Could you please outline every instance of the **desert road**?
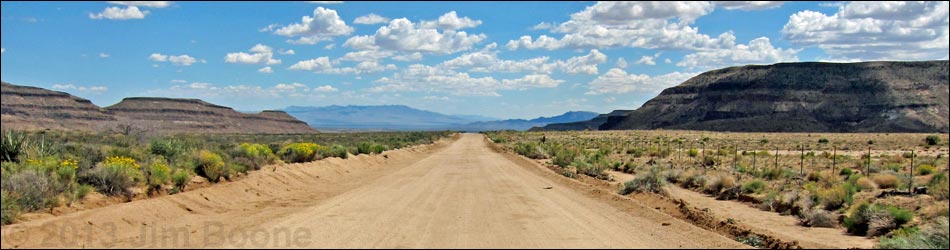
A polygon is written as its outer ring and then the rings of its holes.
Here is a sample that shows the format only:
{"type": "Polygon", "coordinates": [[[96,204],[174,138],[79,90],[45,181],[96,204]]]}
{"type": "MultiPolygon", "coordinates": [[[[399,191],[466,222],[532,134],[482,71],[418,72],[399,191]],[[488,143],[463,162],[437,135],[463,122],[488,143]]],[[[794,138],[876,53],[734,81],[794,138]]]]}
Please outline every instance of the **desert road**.
{"type": "Polygon", "coordinates": [[[537,166],[513,161],[510,156],[495,151],[482,134],[463,134],[453,139],[446,139],[435,144],[387,152],[382,156],[359,156],[348,159],[329,159],[313,163],[270,166],[237,181],[162,197],[141,200],[54,217],[38,219],[3,227],[2,248],[65,247],[69,248],[108,247],[135,248],[440,248],[742,248],[746,246],[716,233],[705,230],[633,202],[621,207],[587,194],[588,192],[553,179],[559,177],[537,166]]]}

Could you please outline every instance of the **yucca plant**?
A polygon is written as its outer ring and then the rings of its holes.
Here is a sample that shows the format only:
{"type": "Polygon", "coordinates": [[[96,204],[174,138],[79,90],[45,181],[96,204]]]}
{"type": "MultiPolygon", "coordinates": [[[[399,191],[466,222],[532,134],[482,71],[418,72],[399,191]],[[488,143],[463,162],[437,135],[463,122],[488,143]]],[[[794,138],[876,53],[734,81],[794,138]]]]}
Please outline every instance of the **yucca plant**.
{"type": "Polygon", "coordinates": [[[24,133],[19,131],[9,130],[2,134],[2,139],[0,139],[0,157],[3,157],[0,160],[7,162],[19,162],[19,156],[21,155],[26,137],[24,133]]]}

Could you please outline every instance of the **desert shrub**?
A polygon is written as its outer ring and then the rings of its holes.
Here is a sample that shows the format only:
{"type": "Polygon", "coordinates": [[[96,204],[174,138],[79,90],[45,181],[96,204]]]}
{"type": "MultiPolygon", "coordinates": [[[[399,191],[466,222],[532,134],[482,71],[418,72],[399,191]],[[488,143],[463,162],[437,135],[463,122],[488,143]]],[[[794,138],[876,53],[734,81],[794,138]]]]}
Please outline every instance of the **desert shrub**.
{"type": "Polygon", "coordinates": [[[891,189],[896,188],[898,184],[898,180],[897,176],[888,174],[879,174],[881,175],[876,175],[872,177],[873,182],[876,183],[879,188],[884,189],[891,189]]]}
{"type": "Polygon", "coordinates": [[[782,173],[782,171],[778,168],[768,168],[758,173],[759,177],[768,180],[775,180],[781,177],[782,173]]]}
{"type": "Polygon", "coordinates": [[[10,224],[15,221],[20,212],[20,208],[17,200],[15,196],[5,190],[0,190],[0,225],[6,225],[10,224]]]}
{"type": "Polygon", "coordinates": [[[221,156],[208,150],[199,150],[195,156],[195,169],[198,175],[202,176],[213,182],[218,182],[219,178],[228,175],[228,167],[227,169],[221,156]]]}
{"type": "Polygon", "coordinates": [[[823,144],[825,144],[829,143],[829,140],[825,138],[822,138],[818,140],[818,143],[823,144]]]}
{"type": "Polygon", "coordinates": [[[35,169],[25,169],[15,173],[5,173],[2,182],[2,190],[13,196],[18,208],[28,212],[46,208],[56,204],[56,197],[59,193],[55,190],[57,184],[53,177],[45,172],[35,169]]]}
{"type": "Polygon", "coordinates": [[[828,211],[820,209],[812,209],[803,213],[802,225],[810,227],[818,227],[831,228],[837,226],[837,220],[836,216],[832,213],[828,211]]]}
{"type": "Polygon", "coordinates": [[[157,139],[151,141],[149,145],[149,152],[152,154],[161,156],[168,160],[174,159],[186,152],[186,149],[183,142],[179,140],[173,139],[157,139]]]}
{"type": "Polygon", "coordinates": [[[624,195],[635,192],[649,192],[669,196],[668,192],[664,188],[666,181],[662,173],[662,168],[656,167],[645,173],[639,175],[633,180],[624,183],[624,187],[620,190],[619,194],[624,195]]]}
{"type": "Polygon", "coordinates": [[[854,171],[852,169],[846,168],[842,168],[840,171],[839,175],[850,176],[854,174],[854,171]]]}
{"type": "Polygon", "coordinates": [[[387,148],[385,145],[377,144],[373,144],[371,147],[371,153],[374,154],[380,154],[388,149],[387,148]]]}
{"type": "Polygon", "coordinates": [[[718,165],[719,162],[717,161],[715,157],[710,155],[706,155],[702,160],[702,165],[706,167],[712,167],[718,165]]]}
{"type": "Polygon", "coordinates": [[[361,142],[357,144],[357,154],[371,154],[372,152],[372,148],[373,144],[368,142],[361,142]]]}
{"type": "Polygon", "coordinates": [[[176,190],[179,192],[183,191],[187,184],[190,182],[191,176],[189,172],[185,170],[181,169],[177,169],[172,175],[171,178],[172,182],[174,185],[176,190]]]}
{"type": "Polygon", "coordinates": [[[514,151],[519,154],[532,159],[543,159],[547,158],[539,149],[536,145],[537,144],[531,143],[520,142],[515,145],[514,151]]]}
{"type": "Polygon", "coordinates": [[[934,166],[927,164],[922,164],[924,165],[917,166],[916,170],[917,174],[918,175],[922,176],[929,175],[935,172],[936,172],[936,168],[934,166]]]}
{"type": "Polygon", "coordinates": [[[760,193],[765,190],[766,186],[767,188],[767,183],[761,180],[756,179],[743,184],[741,189],[743,193],[748,194],[756,194],[760,193]]]}
{"type": "Polygon", "coordinates": [[[940,137],[935,135],[930,135],[932,136],[928,136],[925,138],[925,142],[928,144],[926,145],[934,146],[940,144],[940,137]]]}
{"type": "Polygon", "coordinates": [[[142,179],[142,175],[139,164],[132,158],[121,156],[113,156],[105,159],[105,161],[98,163],[97,166],[80,177],[81,183],[87,183],[93,186],[101,193],[108,195],[124,195],[130,198],[132,194],[130,188],[134,187],[142,179]]]}
{"type": "Polygon", "coordinates": [[[561,148],[556,151],[556,155],[552,158],[552,163],[561,167],[567,167],[573,162],[577,154],[573,151],[565,148],[561,148]]]}
{"type": "Polygon", "coordinates": [[[860,178],[857,178],[855,182],[854,182],[856,186],[860,188],[861,191],[872,191],[875,189],[875,185],[872,181],[867,178],[862,176],[857,176],[860,178]]]}
{"type": "Polygon", "coordinates": [[[645,151],[643,148],[635,147],[636,148],[631,148],[626,150],[626,153],[631,156],[635,158],[639,158],[643,156],[645,151]]]}
{"type": "Polygon", "coordinates": [[[169,179],[171,174],[169,166],[165,163],[164,159],[159,161],[154,161],[150,164],[146,170],[146,178],[148,187],[150,191],[157,191],[161,190],[161,186],[166,183],[169,179]]]}
{"type": "Polygon", "coordinates": [[[699,155],[699,151],[696,149],[689,149],[688,152],[688,156],[691,157],[697,157],[699,155]]]}
{"type": "Polygon", "coordinates": [[[905,232],[897,233],[890,237],[882,237],[879,242],[877,248],[882,249],[950,249],[950,228],[947,217],[940,217],[925,225],[921,226],[919,230],[909,230],[905,232]]]}
{"type": "Polygon", "coordinates": [[[75,200],[80,200],[84,199],[87,195],[95,189],[96,188],[90,185],[83,184],[78,186],[75,193],[75,200]]]}
{"type": "Polygon", "coordinates": [[[764,246],[765,241],[759,235],[753,234],[746,234],[748,235],[741,236],[737,236],[736,241],[754,248],[759,248],[764,246]]]}
{"type": "Polygon", "coordinates": [[[735,180],[732,176],[726,175],[722,175],[716,176],[708,179],[704,188],[705,193],[713,195],[719,195],[722,191],[734,188],[736,185],[735,180]]]}
{"type": "Polygon", "coordinates": [[[889,164],[885,164],[884,167],[885,170],[889,170],[896,173],[896,172],[900,172],[901,169],[901,165],[897,163],[887,163],[889,164]]]}
{"type": "Polygon", "coordinates": [[[0,138],[0,161],[7,162],[19,162],[20,155],[23,153],[23,147],[27,138],[23,132],[11,130],[7,130],[1,134],[2,138],[0,138]]]}
{"type": "Polygon", "coordinates": [[[934,175],[928,183],[928,193],[932,196],[938,200],[947,200],[950,195],[950,178],[947,177],[946,173],[939,173],[934,175]]]}
{"type": "Polygon", "coordinates": [[[241,165],[246,170],[259,170],[262,166],[274,163],[277,158],[268,145],[243,143],[238,146],[237,150],[234,154],[234,163],[241,165]]]}
{"type": "Polygon", "coordinates": [[[599,179],[603,179],[605,180],[610,178],[605,172],[606,168],[602,165],[594,164],[589,163],[577,157],[574,162],[571,163],[571,166],[574,166],[577,170],[578,173],[582,174],[599,179]]]}
{"type": "Polygon", "coordinates": [[[853,202],[853,194],[857,191],[856,188],[849,183],[840,183],[828,188],[817,190],[817,195],[818,203],[827,210],[835,210],[840,208],[847,204],[853,202]]]}
{"type": "Polygon", "coordinates": [[[699,173],[693,173],[693,174],[689,176],[685,182],[681,182],[681,186],[685,188],[701,188],[705,187],[708,179],[707,176],[703,175],[699,173]]]}
{"type": "Polygon", "coordinates": [[[346,147],[345,147],[341,145],[337,144],[330,147],[327,151],[327,155],[324,156],[324,158],[333,157],[341,158],[342,159],[346,159],[348,156],[348,151],[346,147]]]}
{"type": "Polygon", "coordinates": [[[323,146],[313,143],[293,143],[284,147],[280,150],[278,154],[283,161],[291,163],[298,163],[309,162],[315,160],[316,152],[323,146]]]}
{"type": "Polygon", "coordinates": [[[822,172],[815,171],[811,171],[813,172],[809,172],[806,176],[806,181],[817,182],[824,178],[823,177],[821,173],[822,172]]]}
{"type": "Polygon", "coordinates": [[[895,207],[864,203],[861,203],[860,205],[853,207],[849,215],[845,218],[844,223],[850,233],[858,235],[875,236],[886,234],[892,230],[899,228],[914,218],[913,212],[895,207]]]}

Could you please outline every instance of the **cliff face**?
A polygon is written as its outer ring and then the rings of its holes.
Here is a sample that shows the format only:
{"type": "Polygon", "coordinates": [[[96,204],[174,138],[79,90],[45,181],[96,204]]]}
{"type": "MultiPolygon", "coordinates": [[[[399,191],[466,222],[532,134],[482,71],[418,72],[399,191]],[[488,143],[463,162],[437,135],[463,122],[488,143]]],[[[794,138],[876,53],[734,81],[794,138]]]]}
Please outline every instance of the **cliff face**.
{"type": "Polygon", "coordinates": [[[598,128],[604,130],[635,129],[674,129],[757,132],[946,132],[948,128],[948,86],[950,82],[948,61],[838,63],[783,63],[774,65],[734,67],[706,72],[688,80],[678,86],[667,89],[638,109],[623,116],[611,117],[598,128]]]}
{"type": "Polygon", "coordinates": [[[0,105],[0,118],[4,129],[33,130],[45,129],[95,131],[101,129],[105,123],[114,122],[115,118],[103,111],[88,100],[73,96],[67,93],[52,91],[40,88],[15,85],[3,82],[0,88],[0,96],[2,96],[2,105],[0,105]]]}
{"type": "Polygon", "coordinates": [[[630,110],[615,110],[606,114],[601,114],[595,117],[591,120],[567,123],[555,123],[546,125],[542,127],[533,127],[528,131],[560,131],[583,130],[597,130],[602,125],[607,122],[610,117],[614,117],[614,118],[623,116],[632,111],[630,110]]]}
{"type": "Polygon", "coordinates": [[[128,98],[110,107],[100,108],[88,101],[65,93],[51,91],[39,88],[20,86],[3,83],[3,129],[15,129],[34,130],[43,129],[66,130],[99,131],[114,129],[121,126],[129,126],[135,129],[150,133],[237,133],[260,134],[293,134],[318,132],[306,124],[281,111],[265,111],[258,114],[247,114],[238,112],[230,108],[216,105],[195,99],[149,98],[128,98]]]}

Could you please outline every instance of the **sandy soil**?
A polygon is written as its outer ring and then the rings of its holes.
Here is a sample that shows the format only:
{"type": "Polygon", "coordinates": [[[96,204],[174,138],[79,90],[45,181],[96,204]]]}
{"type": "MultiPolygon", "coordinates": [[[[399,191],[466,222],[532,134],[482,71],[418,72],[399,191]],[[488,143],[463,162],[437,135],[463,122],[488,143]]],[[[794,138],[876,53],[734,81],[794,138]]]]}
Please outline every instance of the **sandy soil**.
{"type": "Polygon", "coordinates": [[[745,246],[732,240],[661,213],[632,201],[604,198],[610,196],[582,189],[515,161],[509,156],[494,151],[482,135],[464,134],[459,139],[387,153],[383,156],[360,156],[345,160],[333,159],[313,163],[276,166],[256,172],[241,180],[175,195],[105,207],[2,227],[2,248],[47,247],[121,247],[144,248],[165,247],[184,248],[199,247],[244,248],[257,247],[290,248],[740,248],[745,246]]]}

